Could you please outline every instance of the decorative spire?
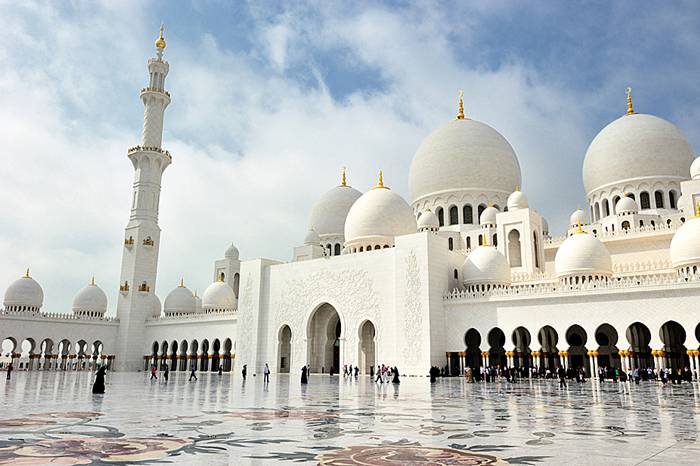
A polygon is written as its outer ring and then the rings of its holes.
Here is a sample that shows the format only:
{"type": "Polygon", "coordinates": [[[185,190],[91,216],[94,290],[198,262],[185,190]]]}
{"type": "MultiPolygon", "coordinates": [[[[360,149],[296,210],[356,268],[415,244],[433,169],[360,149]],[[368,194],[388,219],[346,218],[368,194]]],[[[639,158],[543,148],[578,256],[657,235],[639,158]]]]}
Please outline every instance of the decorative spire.
{"type": "Polygon", "coordinates": [[[196,288],[193,294],[193,297],[196,298],[198,298],[198,291],[196,288]]]}
{"type": "Polygon", "coordinates": [[[218,276],[218,282],[224,282],[224,275],[223,273],[219,273],[218,276]]]}
{"type": "Polygon", "coordinates": [[[463,120],[465,119],[463,102],[463,97],[464,93],[461,89],[459,93],[458,108],[458,113],[456,117],[457,120],[463,120]]]}
{"type": "Polygon", "coordinates": [[[179,287],[183,288],[185,287],[184,282],[184,278],[181,278],[179,285],[179,287]]]}
{"type": "Polygon", "coordinates": [[[390,189],[384,185],[383,180],[383,173],[381,169],[380,168],[378,183],[373,189],[390,189]]]}
{"type": "Polygon", "coordinates": [[[585,233],[582,228],[582,224],[580,220],[578,222],[577,229],[576,233],[579,234],[585,233]]]}
{"type": "Polygon", "coordinates": [[[342,170],[341,185],[342,187],[346,187],[347,185],[346,173],[346,169],[344,166],[342,170]]]}
{"type": "Polygon", "coordinates": [[[633,106],[632,99],[632,90],[631,86],[626,88],[627,102],[627,115],[630,115],[635,113],[633,106]]]}
{"type": "Polygon", "coordinates": [[[95,276],[93,275],[91,279],[90,285],[93,286],[95,286],[96,285],[95,280],[95,276]]]}
{"type": "Polygon", "coordinates": [[[695,208],[695,217],[700,217],[700,202],[697,202],[695,208]]]}
{"type": "Polygon", "coordinates": [[[27,268],[25,273],[24,278],[31,278],[30,275],[30,270],[31,269],[27,268]]]}
{"type": "Polygon", "coordinates": [[[516,185],[515,190],[515,192],[520,192],[520,186],[518,185],[516,185]]]}
{"type": "Polygon", "coordinates": [[[483,246],[490,246],[489,241],[489,234],[490,233],[486,232],[483,237],[483,246]]]}
{"type": "Polygon", "coordinates": [[[160,29],[160,33],[158,38],[155,42],[155,45],[157,49],[162,52],[166,47],[166,43],[164,39],[164,26],[165,25],[161,24],[160,29]]]}

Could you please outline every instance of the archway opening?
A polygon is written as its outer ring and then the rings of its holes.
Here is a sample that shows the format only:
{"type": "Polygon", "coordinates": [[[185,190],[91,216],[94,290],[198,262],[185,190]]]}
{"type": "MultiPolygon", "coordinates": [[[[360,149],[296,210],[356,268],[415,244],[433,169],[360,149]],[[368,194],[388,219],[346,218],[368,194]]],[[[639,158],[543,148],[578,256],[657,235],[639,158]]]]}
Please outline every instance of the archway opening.
{"type": "Polygon", "coordinates": [[[665,358],[667,366],[671,368],[674,372],[685,367],[690,367],[690,361],[687,353],[687,349],[684,344],[686,339],[686,333],[683,327],[677,321],[668,321],[660,328],[660,337],[664,344],[665,358]]]}
{"type": "Polygon", "coordinates": [[[528,330],[523,327],[518,327],[513,332],[512,339],[515,350],[514,365],[519,368],[524,367],[529,369],[531,366],[531,351],[530,346],[531,340],[531,336],[528,330]]]}
{"type": "Polygon", "coordinates": [[[223,372],[230,372],[232,368],[232,342],[230,338],[227,338],[224,343],[224,349],[223,372]]]}
{"type": "Polygon", "coordinates": [[[291,342],[292,334],[291,329],[288,325],[284,325],[279,333],[278,340],[278,348],[279,356],[278,371],[281,373],[290,373],[291,357],[291,342]]]}
{"type": "Polygon", "coordinates": [[[557,345],[558,341],[558,334],[551,326],[547,325],[538,330],[538,340],[541,346],[540,359],[540,368],[548,369],[554,374],[559,363],[559,357],[557,345]]]}
{"type": "Polygon", "coordinates": [[[359,335],[360,339],[359,348],[359,365],[361,373],[364,374],[369,375],[371,369],[376,363],[375,343],[376,331],[374,324],[370,321],[365,321],[360,328],[359,335]]]}
{"type": "Polygon", "coordinates": [[[505,366],[507,363],[504,346],[506,340],[504,332],[499,328],[496,327],[490,331],[488,335],[489,351],[489,357],[488,362],[490,366],[505,366]]]}
{"type": "Polygon", "coordinates": [[[202,372],[205,372],[209,370],[209,351],[210,347],[209,343],[207,339],[202,341],[201,348],[201,355],[200,366],[199,370],[202,372]]]}
{"type": "Polygon", "coordinates": [[[630,349],[632,352],[632,364],[633,368],[643,369],[651,367],[654,368],[653,359],[651,353],[651,349],[649,346],[651,339],[651,334],[647,326],[639,322],[635,322],[626,329],[626,338],[630,345],[630,349]]]}
{"type": "Polygon", "coordinates": [[[481,335],[476,329],[472,328],[466,332],[464,339],[466,348],[465,364],[470,367],[471,367],[475,375],[478,373],[478,369],[482,364],[481,351],[480,347],[481,341],[481,335]]]}
{"type": "Polygon", "coordinates": [[[307,360],[312,373],[322,373],[327,372],[332,369],[334,373],[338,373],[340,364],[340,349],[341,340],[340,339],[342,331],[339,315],[334,307],[327,303],[320,306],[314,313],[307,328],[308,342],[307,360]]]}
{"type": "Polygon", "coordinates": [[[566,332],[565,338],[568,345],[569,361],[569,367],[577,369],[583,367],[585,368],[587,374],[590,374],[590,365],[586,347],[587,335],[584,329],[580,325],[574,324],[566,332]]]}
{"type": "Polygon", "coordinates": [[[191,346],[189,357],[191,360],[191,364],[190,362],[189,366],[190,371],[192,368],[196,369],[197,367],[199,351],[199,344],[197,340],[193,340],[191,346]]]}
{"type": "Polygon", "coordinates": [[[221,362],[220,360],[220,356],[221,344],[219,339],[214,339],[212,346],[213,353],[212,354],[211,370],[216,372],[219,370],[219,366],[221,362]]]}
{"type": "Polygon", "coordinates": [[[177,360],[178,362],[178,345],[177,341],[173,340],[171,344],[171,357],[169,367],[171,371],[177,371],[178,369],[177,360]]]}
{"type": "Polygon", "coordinates": [[[187,356],[188,344],[186,340],[183,340],[180,345],[179,361],[179,365],[178,370],[181,371],[186,371],[187,369],[187,356]]]}
{"type": "Polygon", "coordinates": [[[599,368],[621,368],[619,353],[616,344],[618,340],[618,335],[616,330],[611,325],[606,323],[599,326],[595,333],[595,339],[598,345],[597,350],[599,354],[597,359],[599,368]]]}

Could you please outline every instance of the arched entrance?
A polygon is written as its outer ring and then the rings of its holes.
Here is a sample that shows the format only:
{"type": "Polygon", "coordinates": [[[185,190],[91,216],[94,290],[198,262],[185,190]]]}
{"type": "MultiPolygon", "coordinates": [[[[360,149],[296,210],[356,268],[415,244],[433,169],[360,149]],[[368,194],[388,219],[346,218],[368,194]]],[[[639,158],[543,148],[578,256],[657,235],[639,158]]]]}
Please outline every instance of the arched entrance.
{"type": "Polygon", "coordinates": [[[590,374],[589,359],[587,356],[586,341],[587,343],[587,335],[585,331],[580,325],[575,324],[570,326],[566,333],[565,338],[569,346],[568,350],[569,354],[569,367],[576,369],[583,367],[586,369],[586,373],[590,374]]]}
{"type": "Polygon", "coordinates": [[[359,336],[360,340],[359,347],[359,365],[361,373],[366,375],[370,374],[370,368],[376,365],[375,340],[376,332],[374,325],[371,321],[365,321],[361,326],[359,330],[359,336]]]}
{"type": "Polygon", "coordinates": [[[481,336],[477,329],[471,328],[465,333],[465,343],[466,349],[465,364],[478,373],[478,368],[482,366],[482,361],[480,345],[481,343],[481,336]]]}
{"type": "Polygon", "coordinates": [[[650,367],[654,367],[653,359],[651,353],[651,349],[649,346],[651,339],[651,333],[647,326],[639,322],[635,322],[628,327],[626,331],[626,338],[630,345],[630,349],[632,352],[632,367],[640,369],[645,369],[650,367]]]}
{"type": "Polygon", "coordinates": [[[504,332],[500,328],[496,327],[488,333],[489,353],[488,361],[489,366],[499,366],[505,367],[507,364],[507,360],[504,347],[506,340],[504,332]]]}
{"type": "Polygon", "coordinates": [[[528,369],[531,367],[531,354],[530,345],[531,339],[530,332],[522,326],[515,329],[512,335],[512,339],[515,349],[516,355],[514,359],[514,366],[519,368],[524,367],[528,369]]]}
{"type": "Polygon", "coordinates": [[[690,367],[690,361],[687,353],[687,349],[684,344],[686,339],[686,333],[683,327],[677,321],[668,321],[660,328],[660,337],[664,344],[663,350],[666,352],[665,359],[668,367],[675,371],[686,367],[690,367]]]}
{"type": "Polygon", "coordinates": [[[598,353],[598,368],[621,368],[619,352],[617,346],[618,336],[617,332],[612,325],[605,323],[598,327],[595,333],[595,339],[599,346],[597,349],[598,353]]]}
{"type": "Polygon", "coordinates": [[[340,339],[342,331],[339,315],[334,307],[327,303],[320,306],[313,314],[310,320],[307,328],[308,342],[307,361],[312,373],[328,372],[333,367],[333,372],[338,373],[340,364],[340,339]]]}
{"type": "Polygon", "coordinates": [[[278,361],[278,372],[283,373],[290,373],[291,357],[291,342],[292,334],[291,329],[288,325],[284,325],[279,332],[278,341],[278,352],[279,356],[278,361]]]}

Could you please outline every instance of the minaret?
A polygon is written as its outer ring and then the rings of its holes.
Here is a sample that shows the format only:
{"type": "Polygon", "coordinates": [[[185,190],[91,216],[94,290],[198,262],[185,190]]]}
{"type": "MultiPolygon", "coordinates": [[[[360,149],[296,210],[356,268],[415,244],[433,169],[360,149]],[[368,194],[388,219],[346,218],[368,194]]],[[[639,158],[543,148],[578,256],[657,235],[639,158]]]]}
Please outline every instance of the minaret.
{"type": "Polygon", "coordinates": [[[135,171],[130,218],[125,230],[123,254],[117,312],[120,321],[117,344],[116,365],[117,370],[137,370],[141,368],[144,351],[145,321],[153,312],[160,234],[158,223],[158,213],[162,174],[171,161],[171,155],[161,148],[164,112],[170,101],[170,94],[164,90],[164,82],[169,70],[169,63],[163,60],[163,53],[166,46],[161,25],[160,34],[155,43],[157,56],[148,60],[150,80],[148,87],[142,89],[140,95],[145,108],[141,144],[127,150],[135,171]]]}

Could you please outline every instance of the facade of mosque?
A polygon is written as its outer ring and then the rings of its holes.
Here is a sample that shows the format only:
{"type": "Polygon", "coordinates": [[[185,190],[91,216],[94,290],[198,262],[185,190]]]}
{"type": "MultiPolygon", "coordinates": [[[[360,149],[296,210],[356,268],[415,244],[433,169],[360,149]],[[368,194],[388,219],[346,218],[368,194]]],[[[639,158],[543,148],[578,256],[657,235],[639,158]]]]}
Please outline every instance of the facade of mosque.
{"type": "Polygon", "coordinates": [[[103,362],[117,370],[140,370],[167,362],[171,370],[231,370],[246,364],[251,372],[260,372],[267,362],[274,372],[298,371],[304,364],[317,374],[352,365],[367,373],[379,363],[390,363],[409,375],[426,375],[431,366],[448,366],[449,372],[460,373],[466,366],[501,365],[528,367],[582,366],[595,375],[596,366],[698,368],[700,341],[700,163],[680,129],[659,117],[636,113],[628,90],[628,112],[604,128],[590,144],[582,170],[589,207],[572,213],[566,235],[552,238],[546,221],[530,204],[521,189],[520,165],[514,149],[495,128],[465,117],[460,96],[458,117],[429,134],[417,150],[409,169],[410,203],[385,185],[381,172],[376,187],[363,193],[349,186],[344,173],[340,185],[327,191],[311,209],[308,232],[289,262],[265,259],[242,260],[233,244],[213,266],[212,283],[200,298],[181,283],[162,301],[155,295],[160,237],[158,210],[162,176],[173,158],[162,146],[164,113],[171,99],[164,85],[170,66],[163,58],[165,43],[162,32],[156,43],[157,56],[148,61],[150,82],[140,93],[145,109],[141,143],[127,151],[135,172],[130,217],[124,233],[121,278],[116,300],[116,317],[106,317],[109,296],[93,281],[76,294],[71,314],[44,312],[42,287],[27,273],[7,288],[0,317],[0,339],[11,342],[6,351],[18,369],[83,370],[103,362]]]}

